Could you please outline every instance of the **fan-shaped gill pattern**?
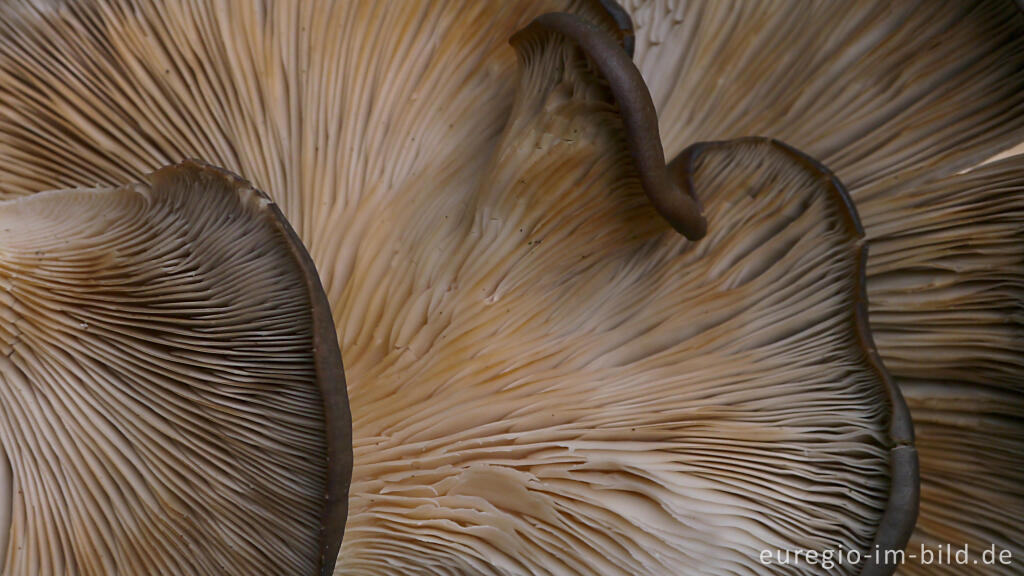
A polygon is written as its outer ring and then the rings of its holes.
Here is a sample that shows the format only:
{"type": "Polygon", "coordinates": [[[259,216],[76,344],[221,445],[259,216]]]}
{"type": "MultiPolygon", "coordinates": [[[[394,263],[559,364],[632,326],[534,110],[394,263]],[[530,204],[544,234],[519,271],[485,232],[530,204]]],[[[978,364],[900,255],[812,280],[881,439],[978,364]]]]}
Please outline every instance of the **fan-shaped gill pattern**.
{"type": "Polygon", "coordinates": [[[47,192],[0,204],[0,440],[10,466],[12,495],[5,574],[312,574],[318,569],[327,478],[324,402],[316,369],[309,285],[266,196],[209,168],[188,164],[154,174],[148,182],[111,189],[82,189],[47,192]]]}

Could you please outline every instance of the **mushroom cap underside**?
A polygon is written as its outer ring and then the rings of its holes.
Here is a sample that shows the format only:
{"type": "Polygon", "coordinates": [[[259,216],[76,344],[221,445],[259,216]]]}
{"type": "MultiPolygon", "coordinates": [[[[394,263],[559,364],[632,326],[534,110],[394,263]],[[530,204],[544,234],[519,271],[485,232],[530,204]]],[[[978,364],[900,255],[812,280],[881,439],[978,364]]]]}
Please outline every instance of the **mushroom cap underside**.
{"type": "Polygon", "coordinates": [[[0,558],[5,574],[328,574],[332,572],[346,517],[348,480],[351,473],[351,433],[344,379],[333,324],[311,260],[271,200],[234,175],[200,163],[190,161],[154,172],[146,181],[115,188],[58,190],[0,203],[0,461],[0,534],[7,550],[0,558]]]}

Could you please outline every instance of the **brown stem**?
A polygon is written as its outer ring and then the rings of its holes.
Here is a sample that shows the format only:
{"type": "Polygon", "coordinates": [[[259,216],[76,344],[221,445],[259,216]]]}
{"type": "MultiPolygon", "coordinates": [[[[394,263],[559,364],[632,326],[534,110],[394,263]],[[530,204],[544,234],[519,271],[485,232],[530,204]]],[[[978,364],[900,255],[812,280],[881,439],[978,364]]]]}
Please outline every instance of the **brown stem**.
{"type": "Polygon", "coordinates": [[[544,30],[566,36],[578,45],[606,80],[623,119],[627,147],[638,171],[643,189],[657,211],[672,227],[691,240],[698,240],[706,234],[707,225],[695,197],[685,193],[673,180],[666,166],[658,126],[656,110],[644,80],[627,53],[611,36],[577,16],[563,13],[548,13],[540,16],[516,35],[544,30]]]}

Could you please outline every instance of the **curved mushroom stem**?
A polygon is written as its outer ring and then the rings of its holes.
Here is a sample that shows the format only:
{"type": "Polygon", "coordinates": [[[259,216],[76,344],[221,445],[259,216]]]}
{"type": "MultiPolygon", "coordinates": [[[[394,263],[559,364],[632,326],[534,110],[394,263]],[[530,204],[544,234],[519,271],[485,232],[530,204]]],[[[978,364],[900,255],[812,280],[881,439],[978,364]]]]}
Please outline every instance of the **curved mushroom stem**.
{"type": "Polygon", "coordinates": [[[707,226],[696,198],[681,191],[680,187],[674,183],[666,166],[658,129],[656,110],[643,78],[625,50],[609,35],[576,16],[564,13],[549,13],[539,17],[512,38],[540,29],[563,35],[575,41],[606,80],[622,116],[625,129],[625,140],[638,172],[645,193],[659,214],[689,240],[698,240],[706,234],[707,226]]]}
{"type": "Polygon", "coordinates": [[[596,24],[591,16],[605,26],[607,31],[616,38],[620,46],[632,60],[635,49],[635,30],[631,16],[616,0],[583,0],[578,5],[574,4],[563,12],[575,14],[596,24]]]}

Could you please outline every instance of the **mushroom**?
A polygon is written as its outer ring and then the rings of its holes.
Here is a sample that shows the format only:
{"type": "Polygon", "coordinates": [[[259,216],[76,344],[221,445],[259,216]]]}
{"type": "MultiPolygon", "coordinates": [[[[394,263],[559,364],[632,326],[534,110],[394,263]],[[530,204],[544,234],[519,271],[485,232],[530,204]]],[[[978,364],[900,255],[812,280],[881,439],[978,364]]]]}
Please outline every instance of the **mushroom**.
{"type": "Polygon", "coordinates": [[[4,574],[331,574],[344,527],[352,462],[350,419],[335,331],[312,261],[271,200],[235,176],[192,161],[154,172],[143,182],[120,187],[52,191],[0,203],[0,467],[0,567],[4,574]]]}
{"type": "MultiPolygon", "coordinates": [[[[994,547],[1017,558],[1022,555],[1024,460],[1024,407],[1021,306],[1024,288],[1024,156],[1016,156],[970,171],[911,186],[871,206],[871,253],[868,270],[871,317],[879,345],[914,414],[922,467],[922,511],[910,550],[946,542],[980,552],[994,547]]],[[[950,574],[985,574],[1007,565],[951,567],[950,574]]],[[[932,574],[928,566],[908,565],[903,571],[908,574],[932,574]]]]}
{"type": "MultiPolygon", "coordinates": [[[[1021,250],[1024,194],[1020,144],[1024,137],[1024,16],[1014,2],[901,2],[893,5],[853,2],[786,9],[787,3],[669,3],[659,0],[627,5],[635,23],[636,61],[651,89],[669,158],[695,139],[726,139],[756,134],[781,139],[802,149],[830,167],[846,185],[863,220],[869,245],[867,288],[878,349],[910,404],[921,454],[921,515],[907,553],[946,543],[979,552],[993,546],[1024,557],[1024,497],[1019,489],[1024,481],[1024,364],[1020,353],[1024,330],[1019,311],[1024,303],[1024,254],[1021,250]],[[976,166],[999,152],[1002,162],[976,166]]],[[[925,565],[908,560],[900,569],[903,574],[989,574],[999,566],[925,565]]]]}
{"type": "MultiPolygon", "coordinates": [[[[352,381],[372,381],[371,390],[353,388],[359,431],[350,526],[339,565],[345,574],[415,573],[542,574],[564,573],[665,574],[684,566],[697,573],[726,574],[750,568],[763,549],[821,549],[839,544],[860,551],[904,534],[905,526],[881,529],[892,492],[913,491],[914,471],[892,480],[889,472],[904,431],[889,432],[901,405],[871,353],[858,281],[861,256],[858,226],[840,188],[785,150],[774,150],[762,166],[722,165],[714,152],[694,152],[690,183],[705,205],[709,234],[697,245],[678,235],[646,201],[642,185],[650,181],[621,135],[634,131],[616,109],[611,95],[636,94],[643,86],[606,87],[588,56],[564,30],[586,26],[569,16],[544,16],[513,38],[524,70],[511,115],[485,180],[467,198],[423,194],[392,210],[404,234],[375,236],[366,258],[354,264],[370,269],[343,307],[370,316],[383,341],[373,357],[356,345],[345,347],[352,381]],[[400,290],[381,301],[381,285],[400,290]],[[748,237],[731,233],[741,225],[748,237]]],[[[338,329],[347,340],[360,327],[352,322],[338,329]]],[[[894,511],[912,517],[913,500],[894,511]]]]}
{"type": "MultiPolygon", "coordinates": [[[[98,2],[50,7],[9,4],[0,9],[0,186],[14,196],[48,188],[129,181],[176,158],[198,156],[235,170],[275,193],[321,270],[346,360],[354,416],[355,470],[350,521],[338,573],[613,574],[820,572],[818,566],[763,566],[762,549],[900,548],[916,514],[913,447],[900,397],[873,352],[865,308],[860,210],[867,240],[889,254],[886,264],[868,262],[867,293],[886,299],[885,276],[914,278],[915,256],[876,219],[894,191],[908,190],[974,165],[1020,139],[1019,14],[996,6],[905,4],[889,9],[850,5],[777,10],[769,6],[686,3],[671,13],[660,1],[634,7],[636,61],[653,94],[665,150],[659,151],[646,88],[607,44],[633,39],[622,13],[609,3],[325,4],[112,4],[98,2]],[[515,37],[521,72],[503,40],[553,7],[576,12],[611,37],[564,17],[546,17],[515,37]],[[694,244],[672,228],[700,237],[699,204],[707,223],[706,238],[694,244]],[[688,148],[689,143],[770,136],[688,148]]],[[[908,319],[894,312],[882,326],[882,355],[908,319]]],[[[927,217],[910,199],[898,212],[927,236],[927,217]]],[[[893,566],[845,565],[837,573],[891,573],[893,566]]],[[[994,321],[977,327],[986,334],[1008,308],[980,299],[994,321]]],[[[991,508],[986,513],[1010,535],[1023,528],[991,508]]],[[[995,216],[987,207],[958,228],[967,231],[995,216]]],[[[1011,276],[1004,303],[1020,302],[1019,276],[1011,276]]],[[[967,192],[936,217],[953,217],[975,192],[967,192]]],[[[1005,436],[1010,453],[994,470],[1005,472],[1021,446],[1005,436]]],[[[1011,174],[985,187],[1017,179],[1013,164],[993,164],[1011,174]]],[[[964,474],[985,498],[990,482],[964,474]]],[[[1003,362],[1007,383],[1020,368],[1003,362]]],[[[1012,215],[1002,234],[1014,235],[1012,215]]]]}

